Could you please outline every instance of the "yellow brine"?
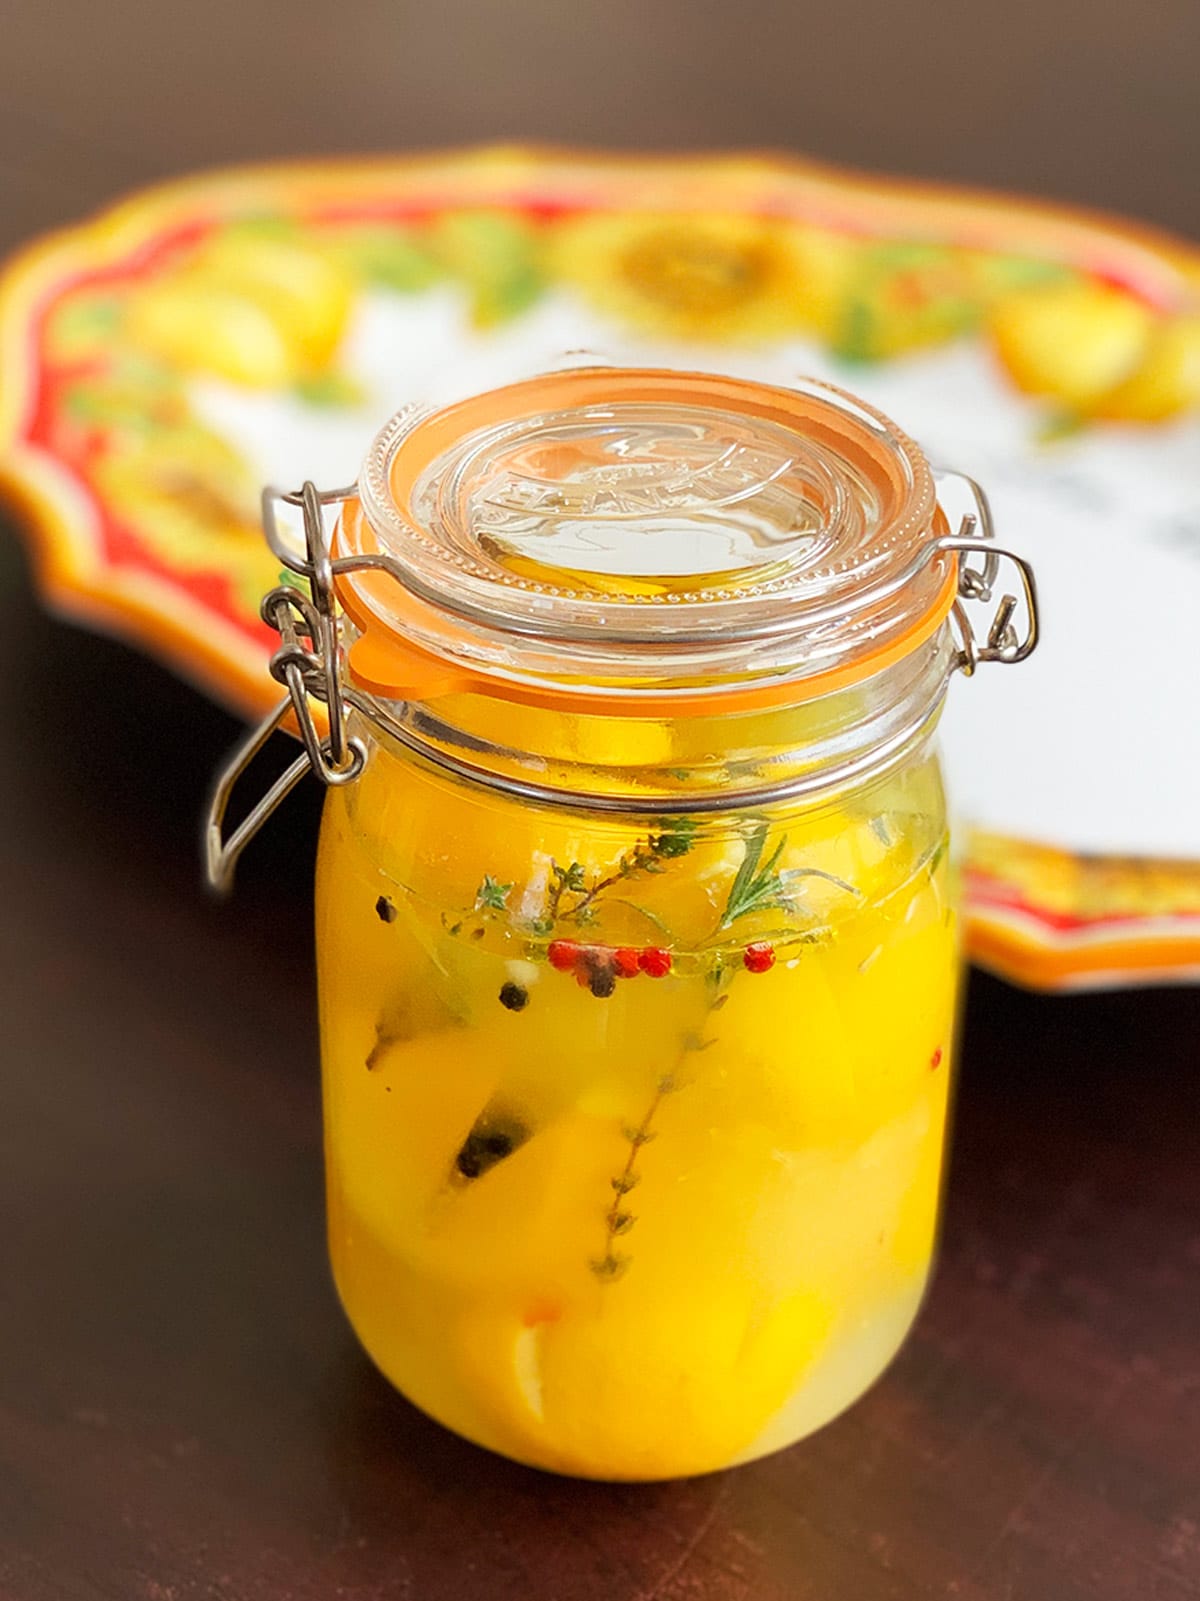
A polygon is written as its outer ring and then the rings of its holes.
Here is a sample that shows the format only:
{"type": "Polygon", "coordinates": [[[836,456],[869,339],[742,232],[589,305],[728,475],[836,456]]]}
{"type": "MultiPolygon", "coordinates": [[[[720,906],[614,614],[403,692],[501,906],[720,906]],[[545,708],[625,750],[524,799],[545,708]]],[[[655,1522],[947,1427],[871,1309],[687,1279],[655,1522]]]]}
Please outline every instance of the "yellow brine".
{"type": "Polygon", "coordinates": [[[514,801],[380,749],[357,784],[330,794],[322,832],[318,912],[331,1253],[342,1300],[364,1344],[390,1379],[432,1415],[481,1444],[538,1466],[600,1478],[654,1478],[713,1470],[790,1442],[840,1410],[880,1372],[914,1317],[933,1253],[950,1075],[958,952],[937,767],[925,760],[840,808],[778,809],[701,824],[683,814],[633,826],[514,801]]]}

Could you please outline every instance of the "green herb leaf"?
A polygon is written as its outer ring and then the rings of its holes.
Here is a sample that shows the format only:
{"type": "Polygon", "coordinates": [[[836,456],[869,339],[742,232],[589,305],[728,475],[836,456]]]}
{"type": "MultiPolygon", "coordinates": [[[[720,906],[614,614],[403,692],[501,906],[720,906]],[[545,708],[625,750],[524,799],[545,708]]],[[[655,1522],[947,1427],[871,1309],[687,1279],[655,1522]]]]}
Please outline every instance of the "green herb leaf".
{"type": "Polygon", "coordinates": [[[746,837],[744,854],[730,889],[723,922],[730,921],[730,909],[741,902],[748,886],[753,878],[764,847],[767,831],[767,823],[758,822],[746,837]]]}
{"type": "Polygon", "coordinates": [[[804,878],[815,877],[831,883],[851,895],[861,898],[861,891],[836,875],[815,867],[800,867],[780,870],[778,865],[787,844],[787,836],[781,837],[766,864],[760,865],[768,831],[767,822],[758,820],[747,835],[745,855],[731,886],[725,909],[718,927],[724,929],[743,916],[770,909],[795,910],[793,886],[804,878]]]}
{"type": "Polygon", "coordinates": [[[744,856],[732,883],[719,927],[725,928],[741,917],[760,910],[787,905],[786,888],[777,867],[787,843],[787,836],[781,837],[765,866],[760,866],[769,826],[764,819],[754,823],[747,837],[744,856]]]}
{"type": "Polygon", "coordinates": [[[347,260],[371,282],[381,288],[397,293],[408,294],[425,290],[445,276],[444,269],[427,249],[419,234],[395,227],[380,226],[355,229],[345,235],[344,244],[347,260]]]}
{"type": "Polygon", "coordinates": [[[552,859],[544,915],[549,921],[567,920],[579,924],[592,921],[596,915],[596,903],[599,897],[617,885],[634,878],[661,874],[667,871],[669,860],[684,855],[690,849],[696,825],[691,819],[670,819],[661,831],[638,842],[621,856],[612,870],[604,875],[594,872],[589,883],[585,865],[575,860],[567,868],[552,859]]]}
{"type": "Polygon", "coordinates": [[[506,909],[507,899],[513,888],[513,883],[501,884],[489,874],[485,874],[484,878],[476,893],[475,906],[477,910],[489,910],[502,911],[506,909]]]}
{"type": "Polygon", "coordinates": [[[649,843],[652,851],[656,857],[670,859],[677,858],[685,855],[692,849],[697,826],[695,819],[684,817],[668,819],[659,833],[651,836],[649,843]]]}
{"type": "Polygon", "coordinates": [[[477,208],[445,212],[434,224],[424,241],[441,265],[460,281],[470,297],[475,324],[484,328],[506,321],[532,306],[542,295],[545,285],[538,230],[522,219],[498,209],[477,208]]]}

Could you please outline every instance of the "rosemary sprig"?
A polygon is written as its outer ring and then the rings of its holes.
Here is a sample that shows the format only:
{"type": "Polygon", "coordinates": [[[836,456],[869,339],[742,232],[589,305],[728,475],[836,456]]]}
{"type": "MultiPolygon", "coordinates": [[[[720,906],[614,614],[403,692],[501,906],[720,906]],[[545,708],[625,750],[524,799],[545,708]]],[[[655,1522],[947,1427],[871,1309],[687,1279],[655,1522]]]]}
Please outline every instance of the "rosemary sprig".
{"type": "Polygon", "coordinates": [[[816,867],[800,867],[781,870],[777,866],[787,845],[787,835],[781,837],[766,864],[761,863],[769,824],[761,819],[755,822],[746,837],[745,853],[730,888],[725,907],[718,925],[718,932],[725,930],[739,919],[749,914],[771,909],[794,910],[793,885],[808,877],[816,877],[831,883],[851,895],[861,898],[861,892],[837,875],[816,867]]]}
{"type": "Polygon", "coordinates": [[[758,820],[752,826],[746,838],[744,855],[730,887],[725,906],[718,927],[723,930],[742,917],[754,912],[770,908],[787,907],[784,882],[777,870],[777,865],[786,846],[787,836],[781,837],[764,867],[761,863],[769,826],[765,820],[758,820]]]}

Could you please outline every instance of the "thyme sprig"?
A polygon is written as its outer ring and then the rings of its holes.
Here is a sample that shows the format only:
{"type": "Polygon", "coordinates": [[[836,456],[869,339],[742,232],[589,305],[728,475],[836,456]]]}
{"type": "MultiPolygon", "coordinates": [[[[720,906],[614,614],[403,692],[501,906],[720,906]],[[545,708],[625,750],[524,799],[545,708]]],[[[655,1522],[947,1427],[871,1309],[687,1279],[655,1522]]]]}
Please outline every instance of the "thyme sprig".
{"type": "Polygon", "coordinates": [[[637,1222],[636,1216],[625,1204],[626,1198],[637,1185],[640,1177],[635,1168],[635,1162],[642,1148],[656,1137],[651,1125],[665,1096],[673,1093],[679,1087],[675,1074],[664,1074],[658,1081],[654,1095],[640,1123],[623,1129],[621,1134],[630,1147],[624,1167],[609,1180],[615,1197],[604,1214],[605,1242],[603,1254],[589,1263],[594,1274],[603,1281],[613,1282],[624,1274],[631,1262],[631,1256],[615,1249],[615,1241],[629,1232],[637,1222]]]}
{"type": "Polygon", "coordinates": [[[649,835],[621,855],[615,868],[607,874],[594,874],[589,881],[586,868],[576,860],[565,866],[552,860],[543,916],[538,919],[537,930],[548,932],[559,921],[587,924],[594,917],[597,900],[608,890],[627,881],[664,872],[668,862],[686,855],[693,846],[696,822],[689,818],[670,819],[660,831],[649,835]]]}
{"type": "Polygon", "coordinates": [[[639,1123],[623,1125],[621,1134],[629,1149],[624,1166],[609,1179],[614,1198],[604,1212],[604,1247],[602,1256],[589,1260],[591,1271],[603,1282],[613,1283],[628,1270],[632,1260],[630,1253],[616,1249],[616,1241],[629,1233],[637,1224],[637,1214],[628,1207],[627,1198],[641,1180],[635,1163],[645,1147],[659,1136],[653,1125],[665,1099],[686,1087],[685,1069],[690,1057],[704,1052],[716,1043],[715,1038],[703,1038],[704,1032],[713,1015],[726,1003],[728,989],[737,969],[718,960],[709,976],[705,1010],[698,1029],[685,1032],[681,1039],[676,1063],[671,1070],[660,1074],[653,1095],[639,1123]]]}
{"type": "Polygon", "coordinates": [[[513,883],[499,883],[490,873],[485,875],[476,893],[474,906],[477,911],[503,911],[507,909],[507,901],[514,887],[513,883]]]}

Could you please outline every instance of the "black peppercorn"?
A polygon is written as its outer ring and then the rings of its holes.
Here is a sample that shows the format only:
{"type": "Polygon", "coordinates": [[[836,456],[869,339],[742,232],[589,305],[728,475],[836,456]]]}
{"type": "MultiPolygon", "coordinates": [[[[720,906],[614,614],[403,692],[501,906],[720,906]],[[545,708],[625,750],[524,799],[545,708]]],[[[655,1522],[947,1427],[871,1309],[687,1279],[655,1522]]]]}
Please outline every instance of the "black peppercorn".
{"type": "Polygon", "coordinates": [[[395,905],[388,897],[380,895],[375,904],[375,910],[380,920],[386,923],[392,923],[398,915],[395,905]]]}
{"type": "Polygon", "coordinates": [[[617,979],[615,969],[609,965],[594,967],[589,982],[589,987],[593,995],[598,998],[607,998],[612,996],[616,988],[617,979]]]}
{"type": "Polygon", "coordinates": [[[519,1148],[529,1137],[531,1131],[521,1118],[508,1111],[497,1108],[489,1108],[478,1119],[457,1153],[454,1166],[462,1178],[473,1180],[481,1177],[519,1148]]]}
{"type": "Polygon", "coordinates": [[[460,1150],[456,1159],[456,1166],[462,1177],[477,1178],[513,1152],[513,1141],[507,1134],[497,1132],[486,1134],[471,1134],[460,1150]]]}
{"type": "Polygon", "coordinates": [[[502,986],[499,993],[499,1000],[506,1009],[516,1012],[523,1010],[528,1003],[529,999],[528,991],[521,985],[513,981],[507,981],[502,986]]]}

